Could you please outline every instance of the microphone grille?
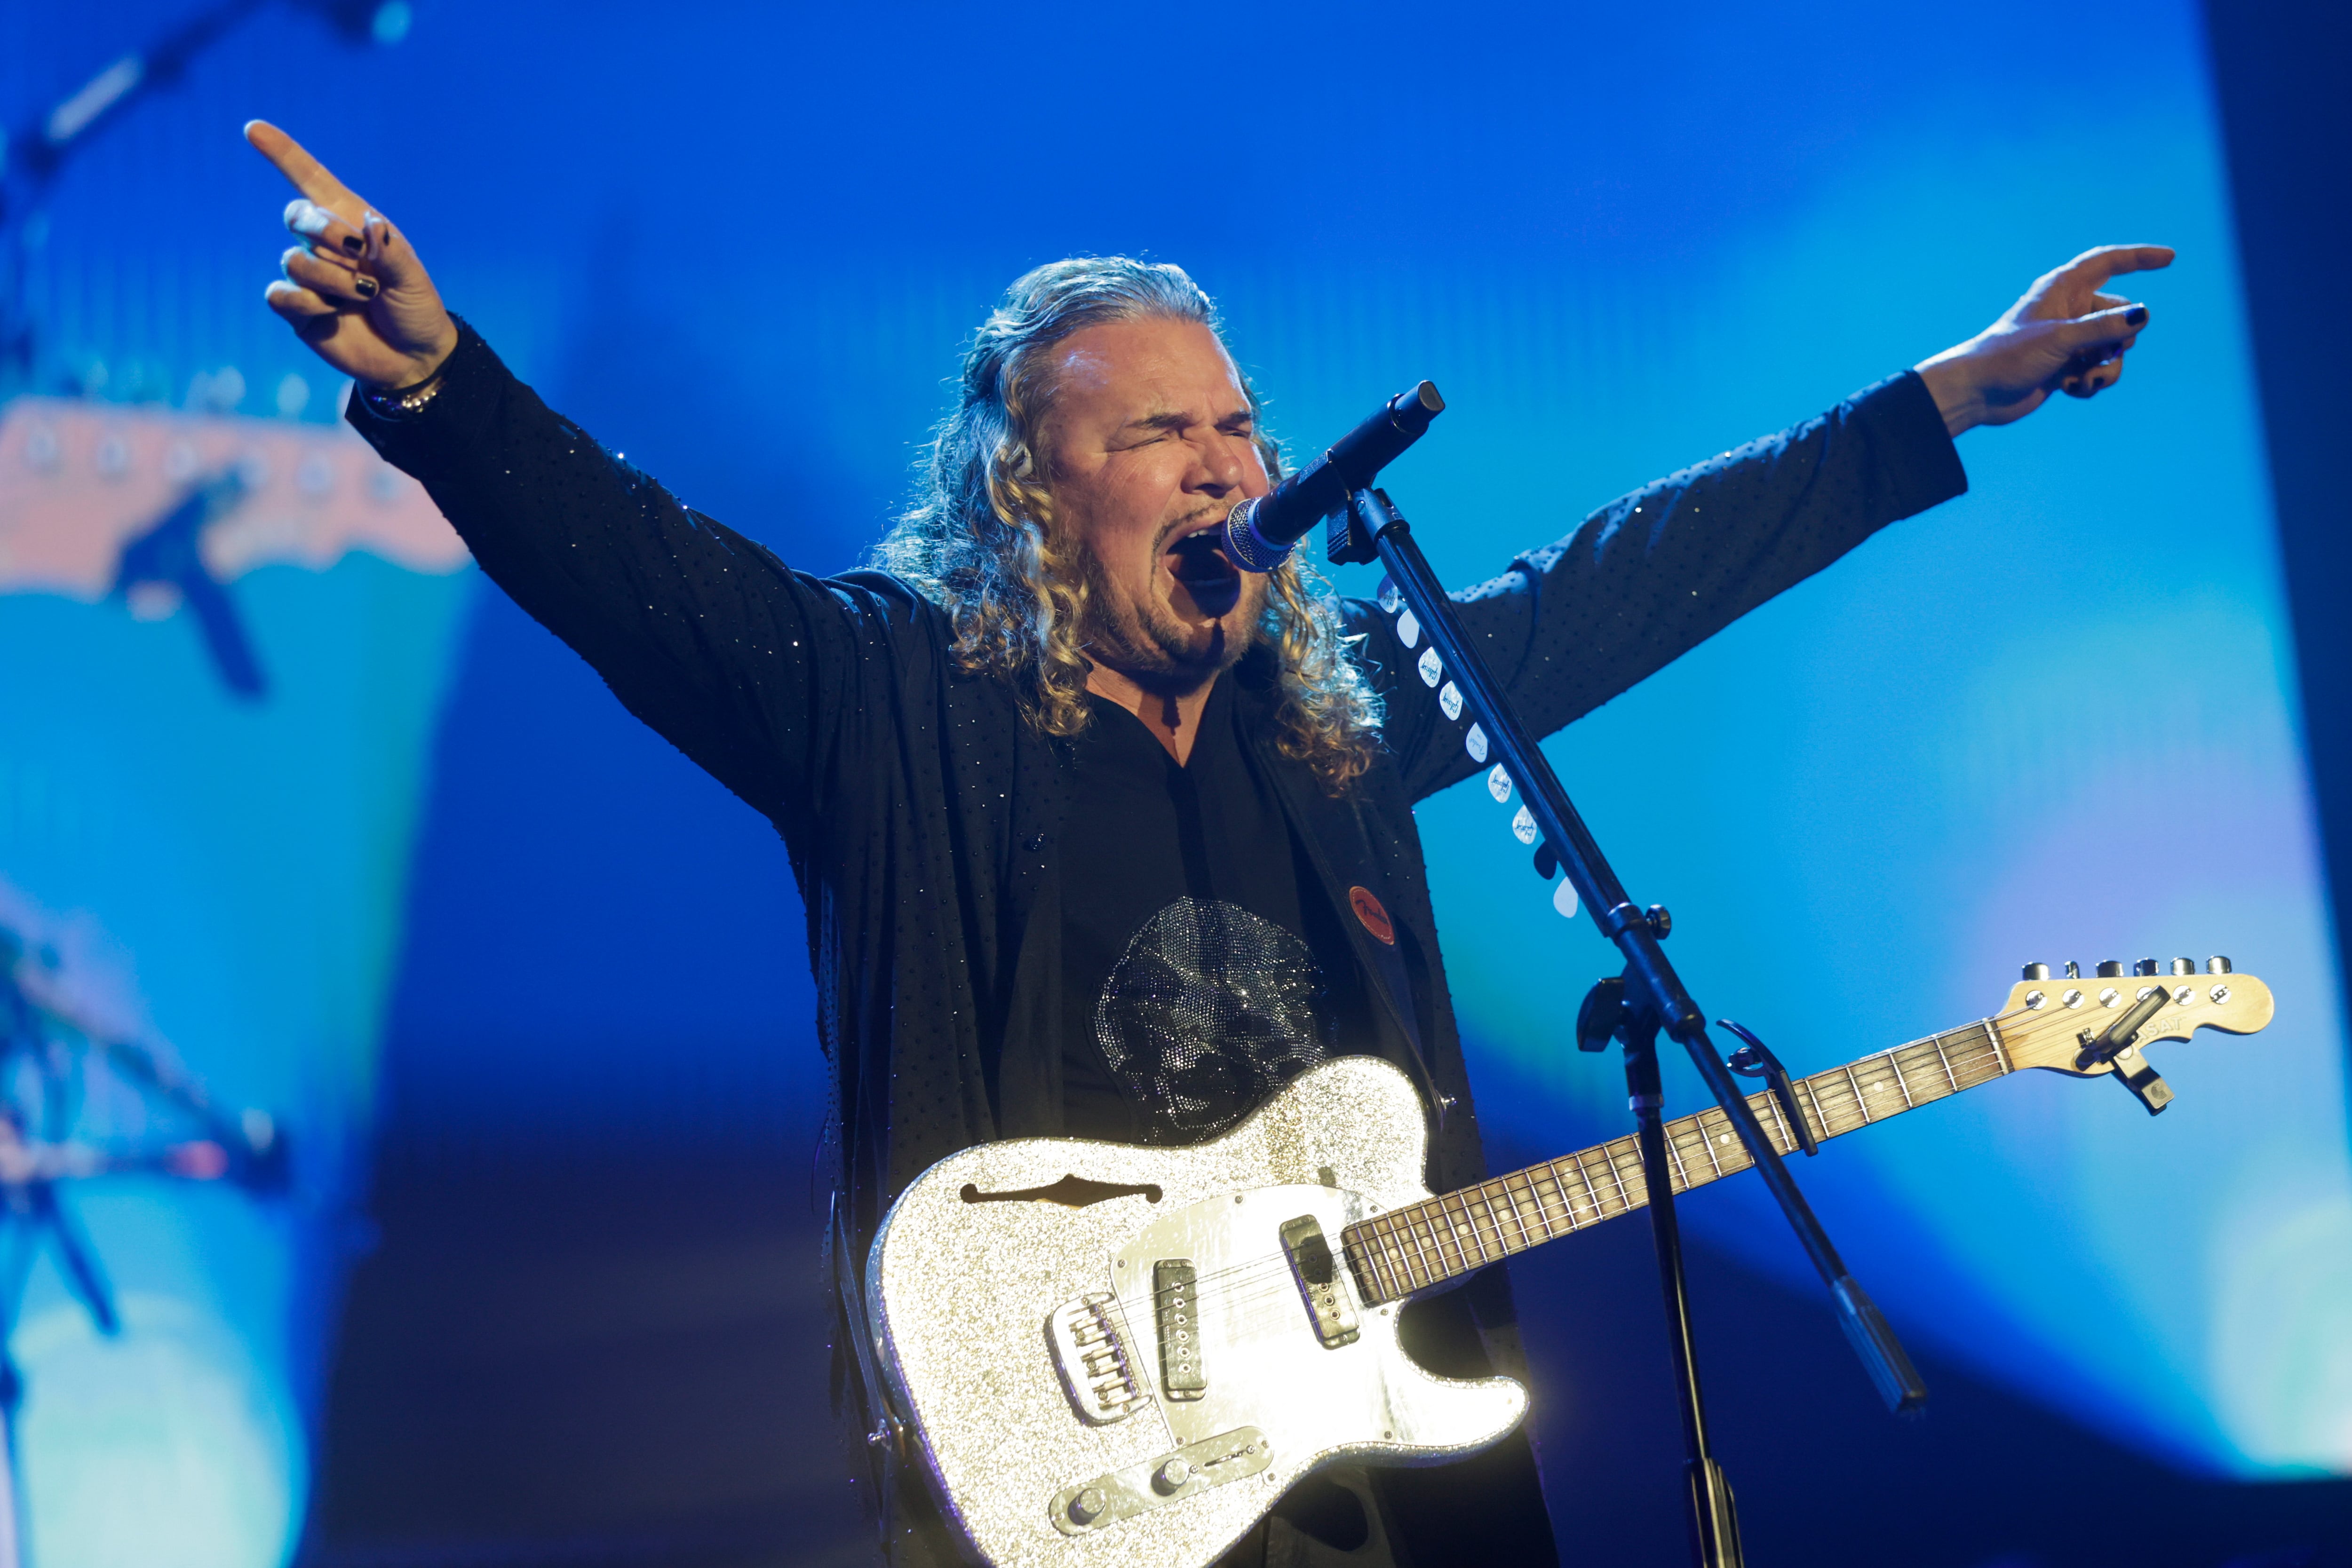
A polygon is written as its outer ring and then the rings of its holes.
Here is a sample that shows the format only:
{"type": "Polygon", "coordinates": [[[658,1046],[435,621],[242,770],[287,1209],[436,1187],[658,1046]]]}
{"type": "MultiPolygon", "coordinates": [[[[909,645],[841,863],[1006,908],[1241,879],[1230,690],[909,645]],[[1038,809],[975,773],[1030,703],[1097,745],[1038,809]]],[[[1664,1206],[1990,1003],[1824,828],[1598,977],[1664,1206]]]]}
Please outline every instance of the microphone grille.
{"type": "Polygon", "coordinates": [[[1260,498],[1249,498],[1236,504],[1230,509],[1223,530],[1226,553],[1231,560],[1243,570],[1256,573],[1268,572],[1280,565],[1291,553],[1291,545],[1273,546],[1264,539],[1254,524],[1260,498]]]}

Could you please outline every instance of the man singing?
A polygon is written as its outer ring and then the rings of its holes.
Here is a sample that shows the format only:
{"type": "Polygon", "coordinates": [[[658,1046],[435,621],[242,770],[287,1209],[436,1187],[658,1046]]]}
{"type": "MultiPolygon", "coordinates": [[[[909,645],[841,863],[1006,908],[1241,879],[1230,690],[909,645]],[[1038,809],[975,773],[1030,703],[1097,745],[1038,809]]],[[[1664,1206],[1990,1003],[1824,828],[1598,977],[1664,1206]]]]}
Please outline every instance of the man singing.
{"type": "MultiPolygon", "coordinates": [[[[1279,459],[1205,296],[1179,267],[1108,257],[1054,262],[1020,278],[977,331],[917,498],[861,570],[819,579],[688,508],[543,405],[441,301],[409,241],[278,129],[255,121],[247,136],[296,185],[290,248],[268,301],[329,364],[359,382],[348,417],[385,458],[421,480],[491,579],[589,662],[633,712],[772,821],[788,847],[806,908],[822,1041],[832,1064],[837,1267],[853,1271],[890,1201],[931,1163],[981,1141],[1042,1134],[1175,1145],[1218,1136],[1305,1068],[1343,1052],[1382,1056],[1420,1084],[1434,1134],[1429,1183],[1442,1192],[1486,1175],[1411,808],[1481,768],[1379,607],[1318,593],[1295,565],[1244,574],[1223,555],[1216,528],[1234,503],[1266,492],[1279,459]]],[[[1786,431],[1653,483],[1454,598],[1465,630],[1534,731],[1558,730],[1893,523],[1964,490],[1954,435],[2025,416],[2059,388],[2085,398],[2114,383],[2147,310],[2100,289],[2115,275],[2168,264],[2165,247],[2095,249],[2042,278],[1986,331],[1786,431]]],[[[1297,1487],[1224,1560],[1232,1565],[1551,1563],[1556,1556],[1528,1443],[1518,1435],[1473,1460],[1427,1470],[1329,1470],[1297,1487]]],[[[1406,1312],[1407,1344],[1433,1369],[1465,1376],[1522,1370],[1507,1281],[1496,1269],[1406,1312]]],[[[913,1466],[891,1466],[886,1443],[874,1509],[891,1563],[950,1563],[961,1552],[913,1466]]],[[[865,1431],[880,1418],[837,1342],[846,1410],[865,1431]]]]}

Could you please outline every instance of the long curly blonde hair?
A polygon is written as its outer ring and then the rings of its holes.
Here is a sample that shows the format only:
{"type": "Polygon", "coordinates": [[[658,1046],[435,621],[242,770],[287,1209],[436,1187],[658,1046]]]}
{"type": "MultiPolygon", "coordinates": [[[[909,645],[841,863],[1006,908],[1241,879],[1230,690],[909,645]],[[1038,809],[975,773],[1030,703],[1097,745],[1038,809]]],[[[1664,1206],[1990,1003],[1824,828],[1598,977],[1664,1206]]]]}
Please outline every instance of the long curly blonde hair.
{"type": "MultiPolygon", "coordinates": [[[[1089,586],[1076,541],[1057,522],[1034,423],[1051,389],[1043,384],[1053,345],[1090,325],[1142,318],[1169,318],[1220,329],[1210,298],[1178,267],[1111,256],[1072,258],[1040,267],[1017,280],[976,333],[963,359],[959,403],[936,429],[913,501],[874,551],[876,564],[908,580],[948,613],[955,632],[954,654],[963,667],[1012,682],[1028,720],[1050,735],[1076,736],[1090,722],[1084,689],[1090,666],[1081,649],[1089,586]]],[[[1349,653],[1328,584],[1293,560],[1271,572],[1259,637],[1274,656],[1279,687],[1277,747],[1339,792],[1370,766],[1379,739],[1381,704],[1349,653]]],[[[1255,438],[1270,476],[1279,476],[1279,452],[1259,423],[1255,438]]],[[[1244,376],[1242,386],[1255,416],[1258,398],[1244,376]]]]}

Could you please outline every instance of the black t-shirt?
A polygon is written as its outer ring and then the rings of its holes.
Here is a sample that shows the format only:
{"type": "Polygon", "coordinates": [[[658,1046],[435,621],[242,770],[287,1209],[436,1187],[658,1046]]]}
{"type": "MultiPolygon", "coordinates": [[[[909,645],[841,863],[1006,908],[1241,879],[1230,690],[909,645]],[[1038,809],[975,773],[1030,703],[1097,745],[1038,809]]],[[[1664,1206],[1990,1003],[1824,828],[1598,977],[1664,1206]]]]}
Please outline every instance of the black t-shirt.
{"type": "Polygon", "coordinates": [[[1257,774],[1240,738],[1228,676],[1213,687],[1189,761],[1181,768],[1137,716],[1102,697],[1089,697],[1095,719],[1080,738],[1075,797],[1062,836],[1065,1124],[1071,1136],[1170,1145],[1198,1142],[1224,1132],[1298,1072],[1333,1055],[1368,1048],[1372,1033],[1353,949],[1294,839],[1273,790],[1257,774]]]}

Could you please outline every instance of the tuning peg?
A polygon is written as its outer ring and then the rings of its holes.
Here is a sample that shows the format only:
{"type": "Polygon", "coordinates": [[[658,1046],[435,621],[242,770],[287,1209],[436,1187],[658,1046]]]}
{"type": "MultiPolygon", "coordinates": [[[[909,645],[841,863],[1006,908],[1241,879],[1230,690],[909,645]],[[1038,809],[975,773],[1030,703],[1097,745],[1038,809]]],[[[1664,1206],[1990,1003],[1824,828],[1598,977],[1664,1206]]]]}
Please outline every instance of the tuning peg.
{"type": "Polygon", "coordinates": [[[2170,960],[2169,971],[2173,976],[2184,976],[2196,974],[2196,967],[2192,959],[2185,956],[2176,956],[2170,960]]]}
{"type": "Polygon", "coordinates": [[[2232,973],[2231,961],[2225,956],[2209,956],[2206,962],[2206,971],[2210,974],[2220,975],[2232,973]]]}
{"type": "Polygon", "coordinates": [[[2123,974],[2123,967],[2120,961],[2110,960],[2099,962],[2096,967],[2096,977],[2104,978],[2120,977],[2123,974]]]}
{"type": "Polygon", "coordinates": [[[2027,981],[2047,981],[2051,977],[2051,969],[2047,964],[2036,962],[2024,965],[2022,971],[2022,978],[2027,981]]]}
{"type": "Polygon", "coordinates": [[[2145,957],[2134,963],[2134,976],[2144,977],[2157,976],[2159,972],[2159,967],[2157,960],[2151,957],[2145,957]]]}
{"type": "Polygon", "coordinates": [[[2065,977],[2072,979],[2081,977],[2080,967],[2076,961],[2069,960],[2065,965],[2065,977]]]}

